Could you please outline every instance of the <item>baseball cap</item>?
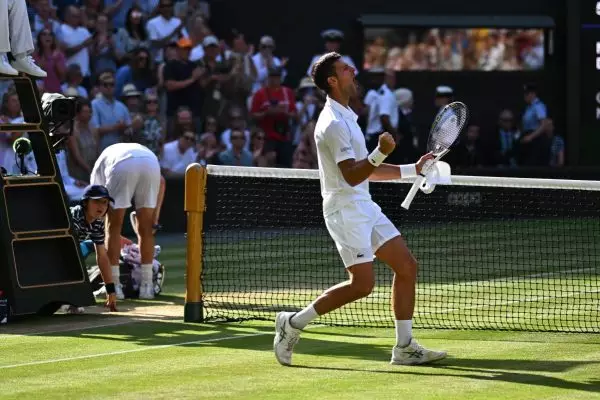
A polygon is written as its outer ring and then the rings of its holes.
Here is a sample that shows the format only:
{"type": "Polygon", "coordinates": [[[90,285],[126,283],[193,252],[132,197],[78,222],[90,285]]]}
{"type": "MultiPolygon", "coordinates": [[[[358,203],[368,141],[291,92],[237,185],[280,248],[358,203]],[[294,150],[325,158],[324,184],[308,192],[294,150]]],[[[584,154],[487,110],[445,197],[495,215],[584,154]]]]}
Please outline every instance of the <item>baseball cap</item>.
{"type": "Polygon", "coordinates": [[[107,198],[110,202],[114,203],[114,199],[110,195],[107,188],[101,185],[90,185],[86,187],[81,199],[81,201],[89,199],[100,199],[107,198]]]}
{"type": "Polygon", "coordinates": [[[183,37],[177,41],[177,46],[180,48],[189,48],[193,47],[193,43],[192,42],[189,38],[183,37]]]}
{"type": "Polygon", "coordinates": [[[211,35],[207,36],[203,39],[203,47],[213,46],[217,46],[219,45],[219,41],[218,40],[215,36],[211,35]]]}

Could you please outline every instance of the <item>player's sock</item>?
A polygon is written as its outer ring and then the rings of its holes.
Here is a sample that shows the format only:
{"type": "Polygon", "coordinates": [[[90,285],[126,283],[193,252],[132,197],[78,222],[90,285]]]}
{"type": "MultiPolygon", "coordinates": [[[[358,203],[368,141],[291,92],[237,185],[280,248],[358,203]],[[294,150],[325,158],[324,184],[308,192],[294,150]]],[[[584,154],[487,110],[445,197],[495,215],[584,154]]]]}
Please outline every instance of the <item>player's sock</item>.
{"type": "Polygon", "coordinates": [[[311,304],[299,312],[293,315],[290,320],[290,324],[297,329],[304,329],[311,321],[315,319],[319,316],[314,308],[315,307],[311,304]]]}
{"type": "Polygon", "coordinates": [[[142,284],[145,284],[152,285],[153,281],[153,265],[151,264],[141,264],[142,284]]]}
{"type": "Polygon", "coordinates": [[[404,347],[408,345],[412,338],[412,320],[395,320],[396,342],[396,346],[400,347],[404,347]]]}
{"type": "Polygon", "coordinates": [[[112,267],[111,265],[111,270],[113,282],[116,286],[116,284],[120,284],[120,269],[119,265],[113,265],[112,267]]]}

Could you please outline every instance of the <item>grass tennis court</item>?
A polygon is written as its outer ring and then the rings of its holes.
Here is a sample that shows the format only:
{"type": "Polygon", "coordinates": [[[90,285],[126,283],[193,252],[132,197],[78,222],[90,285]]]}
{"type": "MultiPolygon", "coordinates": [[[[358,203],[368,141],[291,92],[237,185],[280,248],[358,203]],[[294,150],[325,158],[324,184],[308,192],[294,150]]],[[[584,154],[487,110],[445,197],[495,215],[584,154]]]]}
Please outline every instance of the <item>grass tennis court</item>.
{"type": "Polygon", "coordinates": [[[296,367],[284,368],[277,364],[271,351],[274,327],[268,322],[183,324],[184,265],[185,249],[182,240],[170,240],[163,243],[161,259],[168,269],[165,294],[154,301],[129,301],[121,303],[121,309],[130,311],[111,315],[57,315],[49,319],[13,323],[0,329],[0,398],[87,399],[112,398],[129,399],[152,398],[179,399],[218,398],[229,399],[390,399],[395,398],[418,399],[581,399],[600,398],[600,337],[596,334],[576,334],[443,330],[416,330],[416,335],[425,346],[448,349],[450,357],[438,364],[426,367],[401,367],[388,364],[394,333],[392,329],[369,328],[313,327],[306,332],[298,345],[294,360],[296,367]]]}

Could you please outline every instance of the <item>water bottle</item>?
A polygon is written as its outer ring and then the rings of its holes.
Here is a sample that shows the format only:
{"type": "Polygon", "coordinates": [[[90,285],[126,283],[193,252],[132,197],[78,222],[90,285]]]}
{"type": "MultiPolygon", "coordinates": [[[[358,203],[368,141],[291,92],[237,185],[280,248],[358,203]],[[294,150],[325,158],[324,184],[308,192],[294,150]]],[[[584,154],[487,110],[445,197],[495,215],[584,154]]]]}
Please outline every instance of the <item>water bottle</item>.
{"type": "Polygon", "coordinates": [[[0,290],[0,326],[1,324],[5,324],[8,322],[9,310],[8,300],[6,296],[4,291],[0,290]]]}

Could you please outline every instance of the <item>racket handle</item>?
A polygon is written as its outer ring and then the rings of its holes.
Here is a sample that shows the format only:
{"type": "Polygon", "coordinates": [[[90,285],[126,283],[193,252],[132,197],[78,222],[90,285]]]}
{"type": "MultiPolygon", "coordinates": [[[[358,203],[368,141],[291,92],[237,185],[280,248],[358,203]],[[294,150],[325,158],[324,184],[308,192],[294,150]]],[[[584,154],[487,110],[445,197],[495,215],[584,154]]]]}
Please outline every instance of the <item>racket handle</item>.
{"type": "Polygon", "coordinates": [[[425,177],[421,175],[419,175],[415,180],[412,186],[401,205],[404,209],[408,210],[419,188],[425,179],[425,177]]]}

